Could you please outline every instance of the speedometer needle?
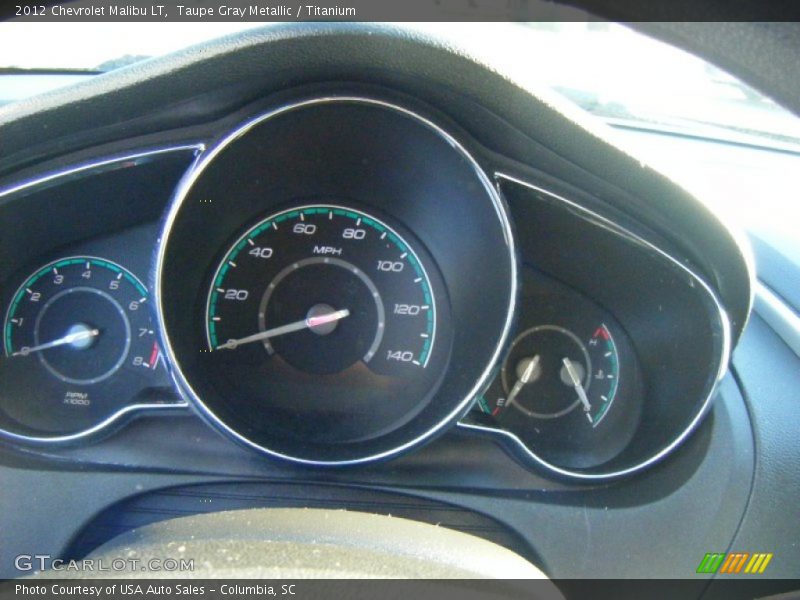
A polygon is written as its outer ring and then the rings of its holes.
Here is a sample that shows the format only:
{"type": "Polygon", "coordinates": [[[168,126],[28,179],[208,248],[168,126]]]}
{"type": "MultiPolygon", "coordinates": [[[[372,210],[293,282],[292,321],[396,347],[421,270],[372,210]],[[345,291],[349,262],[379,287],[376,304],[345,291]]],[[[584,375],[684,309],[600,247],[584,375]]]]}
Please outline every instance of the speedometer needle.
{"type": "Polygon", "coordinates": [[[277,327],[242,338],[230,340],[214,349],[216,350],[225,349],[232,350],[241,345],[255,342],[306,329],[310,329],[334,322],[345,318],[350,315],[349,309],[343,309],[328,313],[309,317],[305,319],[277,327]]]}
{"type": "Polygon", "coordinates": [[[71,344],[98,336],[100,332],[98,329],[81,329],[81,330],[68,334],[56,340],[36,346],[28,348],[23,348],[22,350],[12,353],[11,357],[20,356],[26,356],[32,353],[64,345],[71,344]]]}
{"type": "Polygon", "coordinates": [[[583,403],[584,409],[591,422],[590,410],[591,412],[591,405],[580,380],[580,378],[570,358],[564,357],[562,361],[569,377],[578,395],[580,400],[583,403]]]}

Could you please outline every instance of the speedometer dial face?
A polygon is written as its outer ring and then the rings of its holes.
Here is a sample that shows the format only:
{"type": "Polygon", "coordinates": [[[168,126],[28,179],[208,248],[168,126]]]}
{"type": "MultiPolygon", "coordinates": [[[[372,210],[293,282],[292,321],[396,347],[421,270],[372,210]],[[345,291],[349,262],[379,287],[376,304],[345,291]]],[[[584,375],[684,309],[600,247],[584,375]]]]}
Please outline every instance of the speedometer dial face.
{"type": "Polygon", "coordinates": [[[353,210],[328,205],[297,208],[268,217],[246,233],[224,257],[215,274],[209,294],[206,326],[210,350],[235,350],[242,344],[260,342],[269,355],[278,355],[300,371],[325,374],[337,373],[361,361],[377,374],[398,375],[427,366],[436,334],[436,311],[430,279],[415,252],[405,240],[378,219],[353,210]],[[263,333],[295,323],[302,325],[299,329],[271,336],[263,333]]]}
{"type": "Polygon", "coordinates": [[[435,391],[447,353],[447,341],[439,340],[439,321],[447,311],[443,288],[435,266],[421,245],[413,241],[410,234],[370,213],[334,204],[314,204],[289,209],[261,218],[224,251],[210,279],[205,312],[205,361],[219,389],[228,392],[224,413],[251,415],[245,427],[266,430],[277,445],[284,437],[316,444],[355,442],[376,436],[414,416],[435,391]]]}

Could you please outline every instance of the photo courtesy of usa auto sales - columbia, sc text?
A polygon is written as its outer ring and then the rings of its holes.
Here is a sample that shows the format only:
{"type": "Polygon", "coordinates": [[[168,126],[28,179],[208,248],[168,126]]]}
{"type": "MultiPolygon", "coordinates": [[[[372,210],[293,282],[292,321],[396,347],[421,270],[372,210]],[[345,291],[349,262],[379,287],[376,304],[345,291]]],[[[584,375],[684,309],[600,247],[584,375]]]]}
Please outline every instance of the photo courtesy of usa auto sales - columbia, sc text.
{"type": "Polygon", "coordinates": [[[212,588],[202,585],[176,584],[125,584],[127,583],[98,585],[69,584],[33,585],[20,583],[16,585],[15,594],[29,596],[43,596],[47,595],[62,596],[100,597],[115,594],[136,596],[153,595],[196,596],[209,592],[224,595],[246,595],[255,594],[261,596],[293,596],[297,594],[296,584],[267,585],[263,584],[250,585],[230,584],[223,584],[212,588]]]}

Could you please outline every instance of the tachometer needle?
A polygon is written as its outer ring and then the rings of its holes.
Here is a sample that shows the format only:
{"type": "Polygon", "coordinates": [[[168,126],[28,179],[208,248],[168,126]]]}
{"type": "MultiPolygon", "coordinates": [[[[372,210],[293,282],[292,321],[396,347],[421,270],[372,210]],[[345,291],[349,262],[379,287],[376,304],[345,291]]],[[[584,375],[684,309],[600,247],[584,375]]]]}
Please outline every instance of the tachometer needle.
{"type": "Polygon", "coordinates": [[[343,319],[350,315],[349,309],[343,309],[324,314],[312,316],[302,320],[277,327],[242,338],[229,340],[225,343],[218,346],[215,350],[227,349],[232,350],[241,345],[255,342],[306,329],[310,329],[343,319]]]}
{"type": "Polygon", "coordinates": [[[591,410],[591,405],[586,394],[577,372],[570,358],[564,357],[562,361],[569,377],[584,407],[584,409],[591,422],[591,416],[589,413],[591,410]]]}
{"type": "Polygon", "coordinates": [[[530,361],[524,371],[521,377],[520,377],[512,388],[506,400],[506,406],[510,406],[522,389],[530,380],[538,364],[540,359],[539,355],[535,355],[530,361]]]}
{"type": "Polygon", "coordinates": [[[32,353],[64,345],[71,344],[98,336],[101,332],[97,329],[83,329],[78,331],[68,334],[56,340],[36,346],[20,350],[11,354],[12,357],[21,356],[26,356],[32,353]]]}

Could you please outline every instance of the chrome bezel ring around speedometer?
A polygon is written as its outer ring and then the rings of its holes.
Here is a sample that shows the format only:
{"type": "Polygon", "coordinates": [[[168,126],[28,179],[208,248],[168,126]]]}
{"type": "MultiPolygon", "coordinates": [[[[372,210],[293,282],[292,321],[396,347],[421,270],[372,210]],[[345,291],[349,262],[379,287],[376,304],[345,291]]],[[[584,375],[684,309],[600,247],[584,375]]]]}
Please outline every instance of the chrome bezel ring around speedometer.
{"type": "MultiPolygon", "coordinates": [[[[211,147],[180,183],[172,200],[163,228],[157,253],[154,286],[156,309],[163,349],[180,390],[204,419],[234,440],[260,453],[298,463],[317,466],[339,466],[360,464],[393,457],[426,442],[455,422],[468,410],[476,395],[486,384],[508,339],[517,294],[517,269],[515,245],[505,205],[490,179],[464,145],[438,125],[418,112],[381,99],[351,96],[329,96],[304,100],[285,105],[250,119],[211,147]],[[502,278],[502,286],[493,284],[495,309],[491,317],[493,330],[484,338],[490,341],[489,347],[469,350],[475,355],[470,371],[476,374],[466,379],[462,373],[456,377],[448,363],[444,368],[442,387],[432,408],[425,407],[429,421],[420,421],[419,430],[403,439],[378,438],[384,445],[357,451],[344,458],[319,457],[277,450],[268,443],[255,441],[232,426],[207,404],[192,375],[187,374],[184,363],[185,352],[175,349],[181,342],[181,332],[172,329],[171,315],[173,300],[165,301],[165,288],[170,286],[169,275],[164,272],[172,267],[170,244],[180,226],[179,219],[190,195],[203,174],[226,149],[258,128],[288,115],[324,107],[356,107],[360,110],[370,109],[393,119],[404,119],[413,126],[407,128],[423,131],[448,154],[450,160],[457,161],[472,180],[470,187],[474,196],[466,198],[464,211],[481,210],[481,225],[489,238],[500,241],[489,255],[496,265],[496,272],[486,277],[502,278]],[[469,209],[471,201],[477,208],[469,209]]],[[[452,336],[458,340],[473,340],[463,330],[473,325],[458,298],[451,300],[462,319],[452,318],[461,329],[454,329],[452,336]]],[[[454,262],[442,259],[444,280],[451,286],[450,271],[454,262]]],[[[436,245],[429,232],[422,232],[423,240],[428,245],[436,245]]],[[[416,210],[431,210],[421,200],[416,210]]],[[[275,209],[264,208],[263,213],[276,213],[275,209]]],[[[393,219],[402,222],[402,218],[392,215],[393,219]]],[[[333,199],[342,195],[329,194],[333,199]]],[[[441,259],[433,251],[434,259],[441,259]]]]}

